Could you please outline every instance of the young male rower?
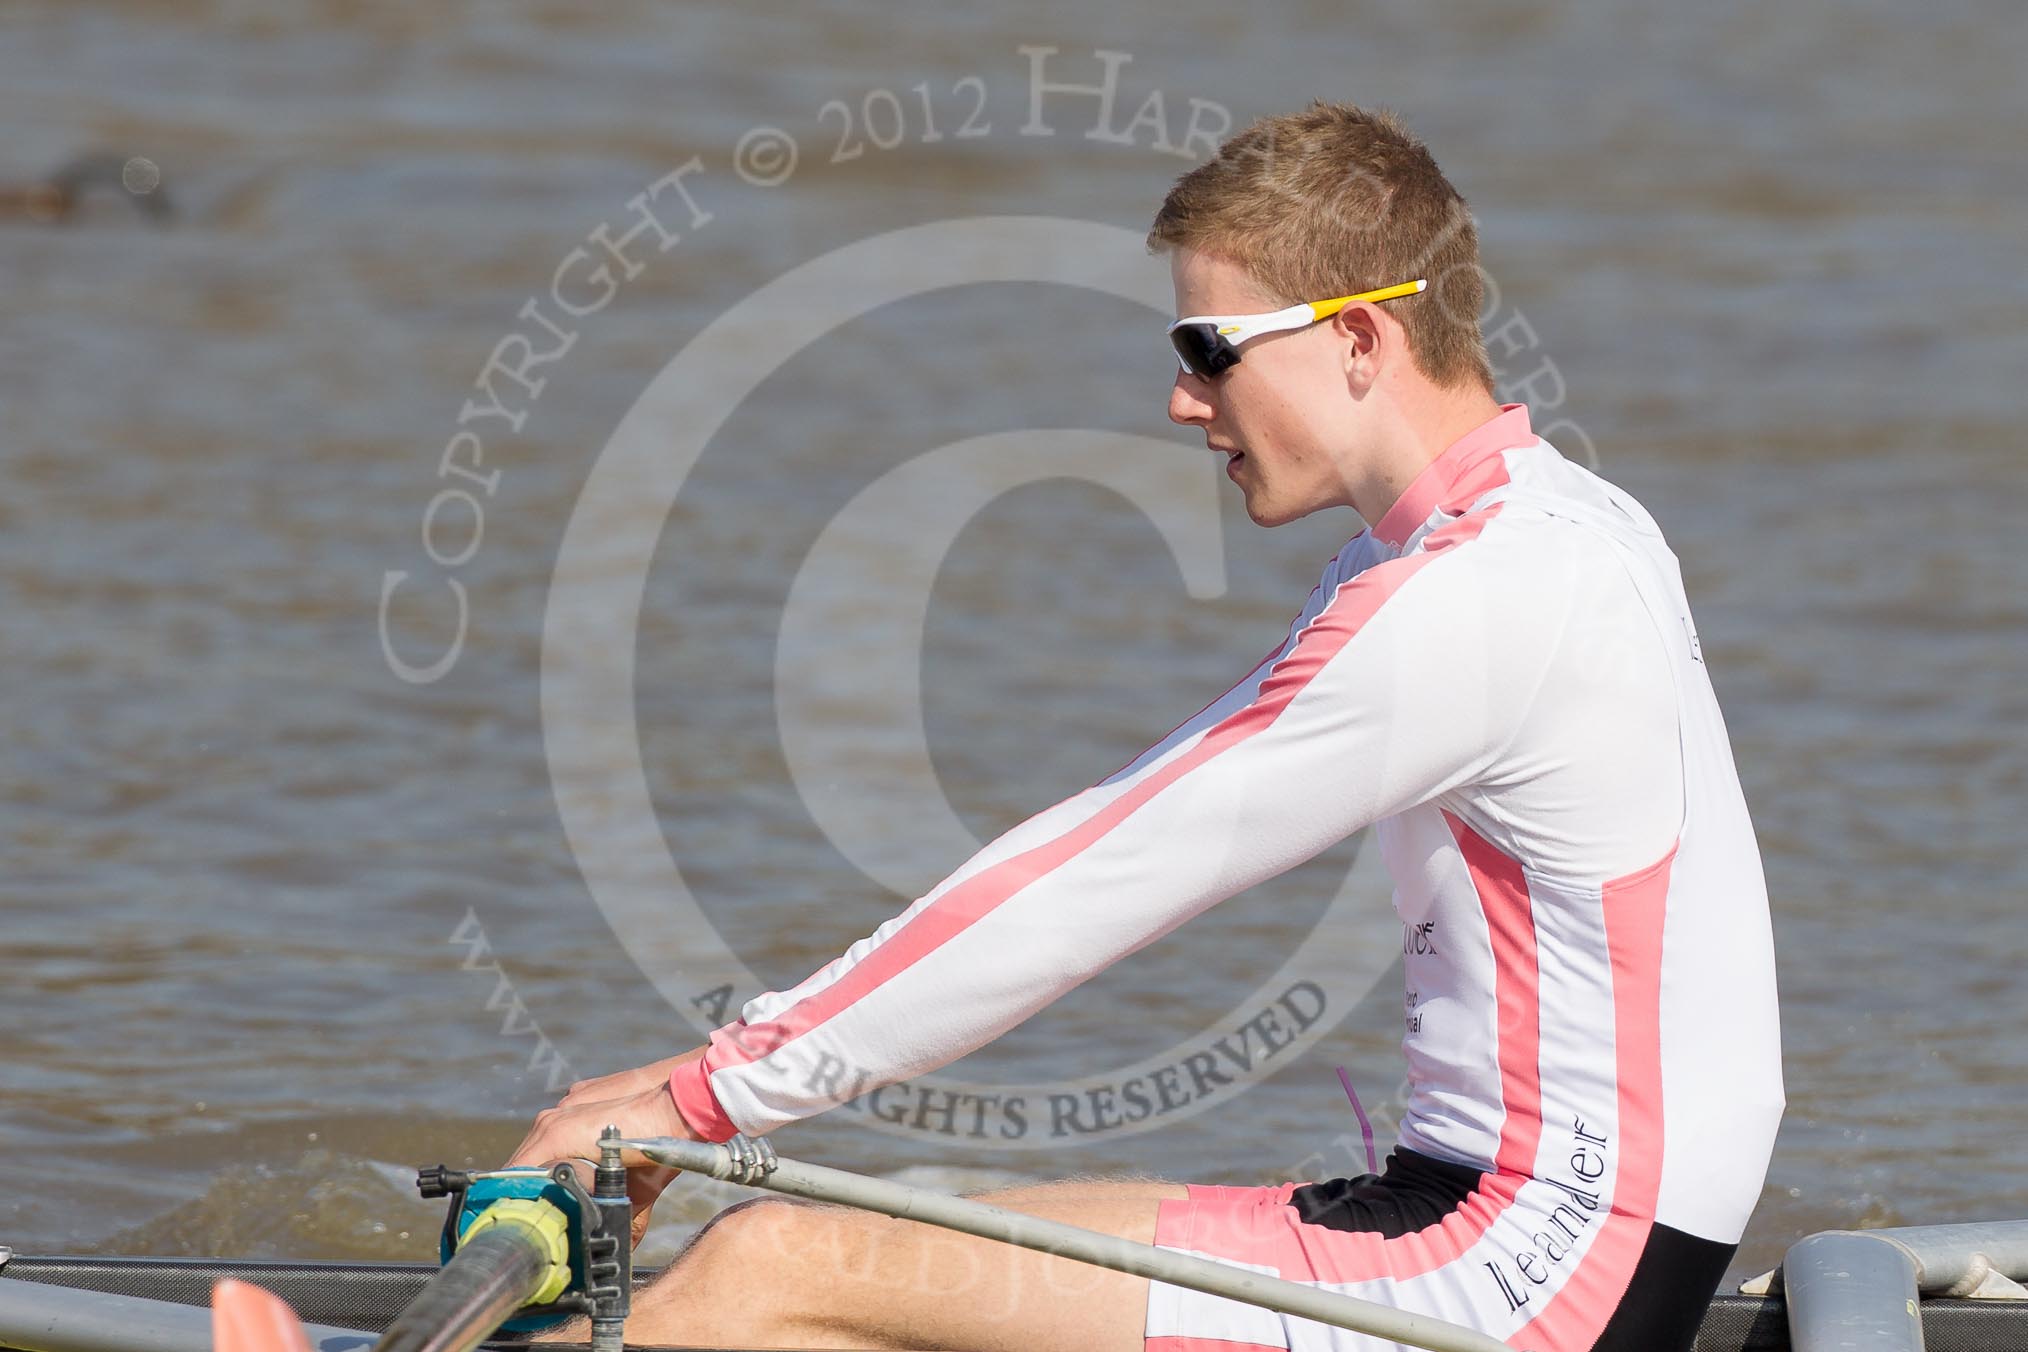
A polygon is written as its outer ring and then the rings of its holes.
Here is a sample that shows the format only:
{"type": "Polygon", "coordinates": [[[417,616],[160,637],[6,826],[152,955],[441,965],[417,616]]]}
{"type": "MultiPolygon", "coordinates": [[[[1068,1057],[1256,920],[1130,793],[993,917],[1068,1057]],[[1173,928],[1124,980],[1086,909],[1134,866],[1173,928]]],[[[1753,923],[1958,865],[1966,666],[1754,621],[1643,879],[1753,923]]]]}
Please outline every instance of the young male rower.
{"type": "MultiPolygon", "coordinates": [[[[1758,851],[1673,555],[1641,506],[1540,439],[1523,405],[1500,406],[1478,326],[1483,294],[1472,219],[1426,149],[1388,115],[1324,104],[1252,125],[1174,185],[1149,236],[1171,259],[1177,307],[1171,419],[1202,431],[1262,526],[1349,506],[1370,524],[1333,559],[1279,648],[1235,686],[1118,774],[1017,826],[801,986],[753,999],[704,1049],[577,1087],[536,1121],[515,1163],[591,1154],[600,1127],[714,1140],[764,1133],[833,1106],[816,1065],[850,1065],[870,1087],[926,1073],[993,1039],[1087,978],[1213,905],[1374,824],[1401,920],[1426,936],[1406,958],[1418,1016],[1404,1040],[1411,1094],[1385,1175],[1261,1188],[1069,1181],[989,1195],[998,1205],[1255,1268],[1468,1325],[1537,1352],[1686,1350],[1761,1188],[1783,1102],[1769,918],[1758,851]]],[[[723,1214],[636,1304],[629,1335],[642,1341],[739,1346],[1197,1350],[1373,1348],[1371,1339],[1210,1296],[871,1214],[764,1200],[723,1214]]],[[[668,1176],[645,1170],[635,1182],[642,1214],[668,1176]]]]}

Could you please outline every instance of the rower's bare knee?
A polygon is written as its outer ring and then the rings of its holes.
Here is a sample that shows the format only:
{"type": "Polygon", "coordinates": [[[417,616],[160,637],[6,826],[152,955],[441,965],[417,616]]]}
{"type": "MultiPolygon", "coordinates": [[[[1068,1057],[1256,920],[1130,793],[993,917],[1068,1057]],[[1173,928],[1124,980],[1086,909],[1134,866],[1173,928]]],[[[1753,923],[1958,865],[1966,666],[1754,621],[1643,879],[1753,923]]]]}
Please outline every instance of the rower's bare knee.
{"type": "Polygon", "coordinates": [[[679,1260],[680,1267],[727,1268],[756,1278],[794,1262],[813,1261],[811,1212],[832,1212],[836,1209],[779,1198],[756,1198],[727,1207],[706,1224],[679,1260]]]}
{"type": "Polygon", "coordinates": [[[818,1340],[790,1337],[806,1329],[815,1303],[822,1299],[825,1283],[804,1279],[832,1259],[838,1246],[825,1238],[835,1228],[816,1221],[817,1213],[834,1213],[836,1208],[786,1199],[758,1198],[730,1206],[707,1223],[659,1280],[636,1292],[628,1340],[818,1346],[818,1340]]]}

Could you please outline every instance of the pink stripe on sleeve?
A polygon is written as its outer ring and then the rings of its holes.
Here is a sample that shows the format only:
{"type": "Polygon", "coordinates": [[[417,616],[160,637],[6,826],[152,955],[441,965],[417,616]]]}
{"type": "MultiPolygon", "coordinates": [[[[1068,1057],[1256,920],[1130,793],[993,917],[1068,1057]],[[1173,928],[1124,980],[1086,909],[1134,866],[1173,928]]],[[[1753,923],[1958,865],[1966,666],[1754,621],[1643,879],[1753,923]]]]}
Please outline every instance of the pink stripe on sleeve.
{"type": "Polygon", "coordinates": [[[1211,727],[1190,751],[1158,768],[1062,835],[984,870],[939,896],[836,980],[766,1023],[751,1026],[735,1023],[713,1035],[711,1047],[678,1095],[679,1107],[691,1103],[706,1117],[700,1097],[710,1094],[710,1075],[765,1059],[927,958],[1022,891],[1079,857],[1170,786],[1225,752],[1270,728],[1286,708],[1407,581],[1445,551],[1476,538],[1499,509],[1495,507],[1460,520],[1431,535],[1420,552],[1370,568],[1344,583],[1286,656],[1274,665],[1252,702],[1211,727]]]}
{"type": "Polygon", "coordinates": [[[739,1129],[724,1112],[710,1086],[704,1057],[680,1065],[670,1074],[669,1089],[678,1112],[688,1126],[706,1140],[721,1143],[740,1133],[739,1129]]]}

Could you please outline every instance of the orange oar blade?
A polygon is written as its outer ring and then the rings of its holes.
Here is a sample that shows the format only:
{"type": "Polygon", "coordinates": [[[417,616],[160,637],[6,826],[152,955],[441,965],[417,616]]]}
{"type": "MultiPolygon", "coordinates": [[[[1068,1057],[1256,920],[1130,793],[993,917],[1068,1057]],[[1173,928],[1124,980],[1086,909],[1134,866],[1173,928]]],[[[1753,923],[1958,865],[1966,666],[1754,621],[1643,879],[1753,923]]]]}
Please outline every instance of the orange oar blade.
{"type": "Polygon", "coordinates": [[[308,1337],[299,1319],[285,1301],[264,1289],[243,1281],[227,1278],[214,1286],[212,1306],[213,1352],[310,1352],[308,1337]]]}

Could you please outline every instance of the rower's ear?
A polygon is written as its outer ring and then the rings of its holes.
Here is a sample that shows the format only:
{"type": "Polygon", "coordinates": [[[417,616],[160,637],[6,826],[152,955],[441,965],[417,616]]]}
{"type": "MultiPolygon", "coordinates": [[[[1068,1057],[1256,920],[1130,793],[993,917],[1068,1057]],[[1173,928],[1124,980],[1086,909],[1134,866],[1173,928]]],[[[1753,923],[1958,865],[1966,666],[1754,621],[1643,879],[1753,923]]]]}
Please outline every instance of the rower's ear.
{"type": "Polygon", "coordinates": [[[1389,332],[1389,324],[1377,304],[1356,301],[1341,308],[1331,321],[1334,336],[1340,345],[1340,359],[1348,387],[1355,396],[1362,396],[1373,387],[1386,363],[1394,354],[1392,349],[1399,347],[1404,356],[1406,352],[1402,332],[1397,324],[1389,332]]]}

